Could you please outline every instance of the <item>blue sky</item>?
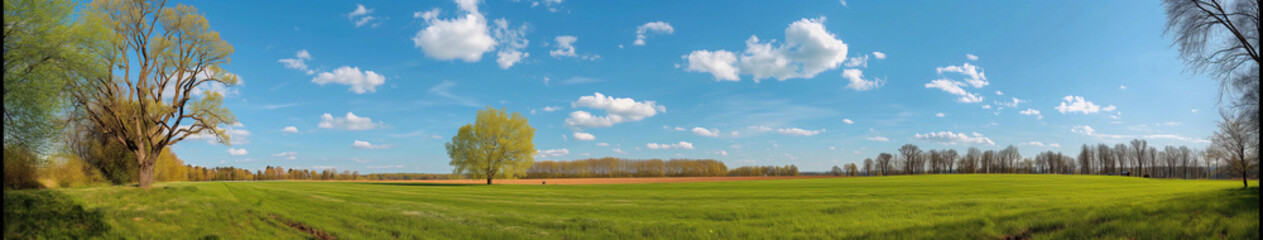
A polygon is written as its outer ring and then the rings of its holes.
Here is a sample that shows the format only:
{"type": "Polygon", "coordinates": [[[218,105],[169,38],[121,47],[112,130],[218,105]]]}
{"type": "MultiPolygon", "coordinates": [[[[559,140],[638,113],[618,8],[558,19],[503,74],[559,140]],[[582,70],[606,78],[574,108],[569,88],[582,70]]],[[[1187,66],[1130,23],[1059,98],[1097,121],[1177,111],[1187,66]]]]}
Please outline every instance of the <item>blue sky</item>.
{"type": "Polygon", "coordinates": [[[734,166],[794,164],[807,171],[825,171],[832,166],[858,162],[910,142],[927,149],[997,149],[1013,144],[1027,157],[1048,149],[1076,155],[1081,143],[1115,143],[1141,137],[1156,146],[1181,145],[1203,148],[1217,118],[1216,84],[1205,76],[1188,74],[1163,31],[1165,17],[1159,2],[1143,1],[849,1],[569,1],[493,0],[478,2],[463,1],[263,2],[190,1],[236,50],[227,69],[245,82],[227,90],[226,104],[242,123],[231,128],[233,146],[188,139],[173,149],[186,163],[206,166],[332,168],[370,172],[450,172],[444,145],[461,125],[472,122],[476,111],[488,105],[524,114],[536,129],[537,160],[565,160],[610,156],[625,158],[714,158],[734,166]]]}

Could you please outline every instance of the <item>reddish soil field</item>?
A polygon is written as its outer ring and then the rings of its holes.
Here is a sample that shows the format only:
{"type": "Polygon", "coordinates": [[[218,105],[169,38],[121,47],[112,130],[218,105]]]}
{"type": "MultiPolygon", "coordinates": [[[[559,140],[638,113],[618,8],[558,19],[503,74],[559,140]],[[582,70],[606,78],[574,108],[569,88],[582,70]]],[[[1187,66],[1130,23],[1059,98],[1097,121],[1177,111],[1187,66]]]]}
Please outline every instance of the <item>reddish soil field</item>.
{"type": "MultiPolygon", "coordinates": [[[[776,180],[781,179],[833,178],[831,176],[781,176],[779,177],[667,177],[645,178],[562,178],[540,179],[497,179],[493,180],[493,184],[532,184],[539,185],[545,182],[549,185],[560,184],[560,185],[583,184],[623,184],[648,183],[701,182],[726,181],[776,180]]],[[[405,182],[428,183],[461,184],[486,184],[486,179],[450,179],[448,180],[423,180],[371,181],[372,182],[405,182]]]]}

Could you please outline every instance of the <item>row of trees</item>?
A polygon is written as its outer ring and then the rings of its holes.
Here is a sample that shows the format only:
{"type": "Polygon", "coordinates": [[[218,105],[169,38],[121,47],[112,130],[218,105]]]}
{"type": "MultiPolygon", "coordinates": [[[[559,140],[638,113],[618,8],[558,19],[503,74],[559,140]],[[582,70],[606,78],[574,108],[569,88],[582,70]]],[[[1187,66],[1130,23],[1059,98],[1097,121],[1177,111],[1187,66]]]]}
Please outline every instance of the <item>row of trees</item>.
{"type": "Polygon", "coordinates": [[[1021,173],[1044,174],[1090,174],[1189,179],[1241,177],[1244,182],[1252,173],[1257,174],[1258,157],[1256,153],[1258,146],[1257,130],[1251,130],[1244,117],[1223,114],[1224,119],[1219,124],[1220,129],[1212,136],[1210,146],[1204,150],[1193,149],[1186,146],[1166,146],[1161,148],[1150,146],[1146,140],[1134,139],[1128,143],[1083,145],[1077,157],[1052,151],[1040,152],[1029,158],[1023,158],[1017,148],[1011,145],[999,150],[982,150],[972,147],[966,150],[963,156],[953,149],[925,151],[913,144],[904,145],[898,149],[897,154],[881,153],[874,159],[864,159],[862,169],[852,170],[857,168],[856,163],[848,164],[845,170],[836,166],[830,172],[834,175],[849,175],[878,176],[910,174],[963,173],[1021,173]]]}
{"type": "Polygon", "coordinates": [[[727,176],[730,172],[724,163],[713,159],[675,159],[665,160],[657,159],[639,160],[604,157],[606,158],[587,159],[568,161],[536,161],[531,167],[526,169],[526,178],[595,178],[618,177],[694,177],[727,176]]]}

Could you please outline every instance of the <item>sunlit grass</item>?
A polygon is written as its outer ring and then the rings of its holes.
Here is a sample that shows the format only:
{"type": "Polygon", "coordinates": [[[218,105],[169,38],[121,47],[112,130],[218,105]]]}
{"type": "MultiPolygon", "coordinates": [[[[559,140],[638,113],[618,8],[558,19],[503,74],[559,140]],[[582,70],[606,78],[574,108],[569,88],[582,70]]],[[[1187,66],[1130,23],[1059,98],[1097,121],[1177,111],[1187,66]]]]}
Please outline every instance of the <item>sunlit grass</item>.
{"type": "MultiPolygon", "coordinates": [[[[1006,237],[1183,239],[1198,238],[1258,239],[1258,187],[1242,190],[1239,182],[1203,180],[1163,180],[1102,176],[1020,175],[926,175],[886,177],[609,185],[452,185],[345,182],[215,182],[166,184],[147,190],[125,187],[113,187],[54,190],[102,215],[109,228],[104,236],[151,238],[307,238],[313,236],[292,226],[295,222],[341,238],[566,238],[599,239],[627,237],[668,238],[936,238],[941,239],[1006,237]]],[[[38,191],[19,191],[14,194],[32,194],[38,191]]]]}

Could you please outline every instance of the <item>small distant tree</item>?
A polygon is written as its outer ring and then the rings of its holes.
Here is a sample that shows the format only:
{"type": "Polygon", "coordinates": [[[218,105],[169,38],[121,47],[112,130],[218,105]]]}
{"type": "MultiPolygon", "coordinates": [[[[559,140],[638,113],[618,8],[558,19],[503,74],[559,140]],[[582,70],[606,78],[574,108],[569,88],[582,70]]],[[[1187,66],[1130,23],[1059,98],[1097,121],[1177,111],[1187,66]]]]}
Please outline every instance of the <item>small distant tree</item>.
{"type": "Polygon", "coordinates": [[[529,125],[527,119],[519,113],[509,113],[503,108],[499,110],[487,106],[484,110],[478,111],[475,123],[462,126],[458,132],[446,146],[447,151],[451,159],[451,165],[455,167],[454,174],[486,179],[488,185],[492,184],[492,179],[499,177],[511,179],[520,176],[525,176],[527,169],[531,167],[534,161],[533,156],[538,152],[532,143],[535,129],[529,125]]]}
{"type": "Polygon", "coordinates": [[[873,166],[872,168],[873,162],[874,161],[870,158],[866,158],[864,161],[863,171],[865,176],[871,176],[872,174],[873,166]]]}
{"type": "Polygon", "coordinates": [[[846,176],[857,176],[858,174],[858,168],[856,164],[854,163],[850,163],[845,165],[846,167],[845,172],[846,176]]]}
{"type": "Polygon", "coordinates": [[[886,153],[881,153],[877,156],[877,160],[878,167],[880,171],[880,176],[885,176],[890,174],[892,169],[891,166],[891,162],[893,155],[886,153]]]}
{"type": "Polygon", "coordinates": [[[843,171],[841,167],[834,165],[836,166],[833,166],[830,172],[831,175],[836,176],[841,176],[843,175],[843,171]]]}

